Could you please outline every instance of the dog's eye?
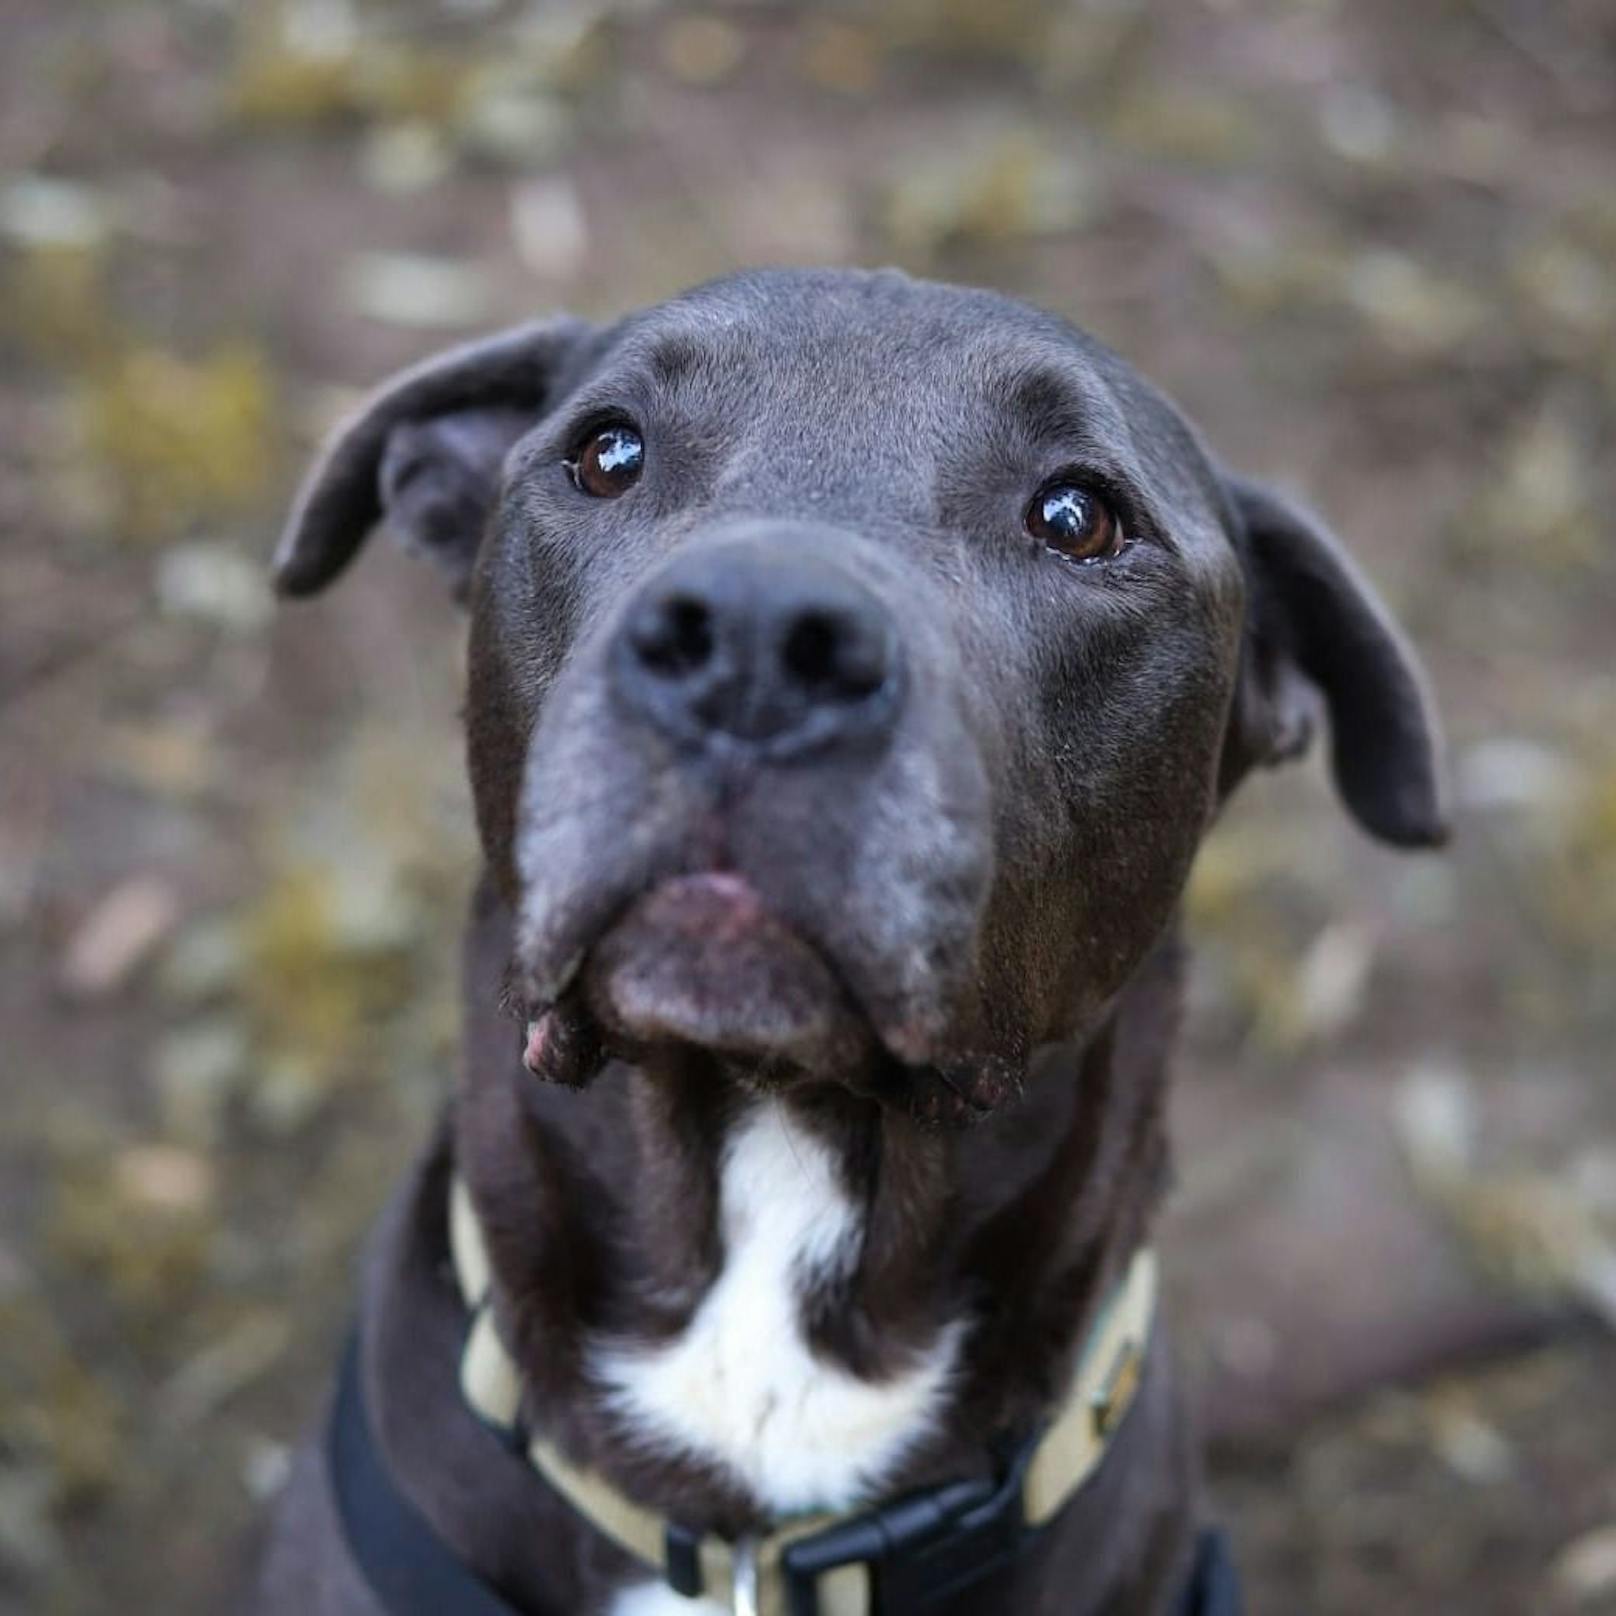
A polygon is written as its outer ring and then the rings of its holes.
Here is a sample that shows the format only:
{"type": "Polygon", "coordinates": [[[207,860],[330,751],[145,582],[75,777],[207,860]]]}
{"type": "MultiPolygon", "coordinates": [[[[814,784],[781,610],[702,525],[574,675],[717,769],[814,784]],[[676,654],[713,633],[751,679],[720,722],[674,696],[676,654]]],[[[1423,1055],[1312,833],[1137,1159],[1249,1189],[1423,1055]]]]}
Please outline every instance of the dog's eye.
{"type": "Polygon", "coordinates": [[[616,424],[596,430],[566,464],[576,486],[584,492],[599,498],[613,498],[621,496],[638,480],[643,468],[645,452],[642,436],[632,425],[616,424]]]}
{"type": "Polygon", "coordinates": [[[1046,484],[1029,504],[1025,520],[1028,531],[1050,548],[1068,558],[1085,562],[1112,559],[1125,547],[1125,535],[1120,522],[1105,501],[1090,490],[1068,480],[1046,484]]]}

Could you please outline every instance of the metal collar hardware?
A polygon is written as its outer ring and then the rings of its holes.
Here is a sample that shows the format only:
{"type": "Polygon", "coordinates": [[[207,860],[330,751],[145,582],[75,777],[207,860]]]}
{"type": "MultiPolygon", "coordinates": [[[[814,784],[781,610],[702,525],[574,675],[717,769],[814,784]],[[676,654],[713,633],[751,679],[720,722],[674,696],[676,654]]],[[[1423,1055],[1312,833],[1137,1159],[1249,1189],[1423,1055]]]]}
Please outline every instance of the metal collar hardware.
{"type": "Polygon", "coordinates": [[[744,1536],[736,1541],[733,1551],[733,1565],[732,1616],[761,1616],[760,1590],[756,1538],[744,1536]]]}

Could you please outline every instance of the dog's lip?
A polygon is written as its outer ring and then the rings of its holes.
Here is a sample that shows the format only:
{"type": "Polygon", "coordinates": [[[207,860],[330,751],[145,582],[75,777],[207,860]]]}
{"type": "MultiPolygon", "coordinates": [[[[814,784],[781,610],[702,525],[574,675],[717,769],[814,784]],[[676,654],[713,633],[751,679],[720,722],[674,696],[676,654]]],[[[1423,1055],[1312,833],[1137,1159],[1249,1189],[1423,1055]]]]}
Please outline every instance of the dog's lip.
{"type": "Polygon", "coordinates": [[[735,870],[715,869],[670,878],[658,884],[652,891],[679,895],[683,899],[695,900],[707,896],[715,898],[731,910],[736,921],[742,923],[764,912],[766,907],[760,893],[748,878],[735,870]]]}
{"type": "Polygon", "coordinates": [[[857,1093],[900,1104],[924,1127],[968,1123],[991,1113],[1017,1082],[1002,1071],[977,1072],[972,1060],[940,1065],[929,1027],[882,1022],[818,940],[780,919],[748,876],[728,868],[657,878],[614,904],[594,904],[600,918],[587,941],[575,925],[576,963],[563,992],[543,1000],[512,992],[511,1008],[524,1018],[523,1061],[537,1076],[565,1084],[585,1083],[599,1058],[607,1053],[635,1061],[659,1043],[685,1043],[738,1062],[732,1069],[742,1081],[778,1081],[794,1068],[806,1076],[835,1074],[857,1093]],[[666,1027],[635,1033],[600,999],[599,959],[624,926],[649,905],[659,905],[699,933],[743,942],[748,932],[766,931],[796,951],[797,966],[820,974],[820,989],[839,1011],[830,1035],[788,1048],[762,1046],[745,1038],[730,1042],[672,1036],[666,1027]]]}
{"type": "MultiPolygon", "coordinates": [[[[756,886],[743,872],[717,866],[691,872],[667,871],[627,890],[599,890],[579,895],[560,916],[543,925],[528,924],[526,938],[517,950],[517,967],[524,982],[524,991],[509,995],[530,1026],[549,1009],[578,994],[580,977],[602,941],[613,933],[635,909],[657,894],[696,904],[708,896],[730,909],[732,925],[744,914],[756,920],[772,913],[756,886]]],[[[800,928],[790,928],[802,941],[800,928]]],[[[825,950],[811,943],[823,958],[825,950]]]]}
{"type": "Polygon", "coordinates": [[[885,1008],[878,986],[865,982],[815,926],[781,914],[764,894],[764,885],[727,862],[696,868],[670,860],[632,882],[611,881],[574,890],[559,906],[528,912],[513,963],[508,1003],[526,1024],[529,1046],[541,1020],[553,1012],[566,1011],[565,1022],[597,1020],[586,985],[601,946],[637,908],[656,894],[699,905],[705,899],[728,908],[732,922],[744,911],[756,922],[766,919],[790,932],[824,970],[862,1030],[901,1068],[924,1068],[935,1059],[942,1027],[904,1013],[896,1005],[885,1008]]]}
{"type": "Polygon", "coordinates": [[[631,1042],[684,1044],[735,1057],[784,1062],[806,1070],[854,1069],[867,1061],[877,1042],[873,1026],[843,984],[823,950],[774,911],[748,877],[725,869],[664,878],[634,900],[588,951],[581,980],[586,1001],[608,1030],[631,1042]]]}

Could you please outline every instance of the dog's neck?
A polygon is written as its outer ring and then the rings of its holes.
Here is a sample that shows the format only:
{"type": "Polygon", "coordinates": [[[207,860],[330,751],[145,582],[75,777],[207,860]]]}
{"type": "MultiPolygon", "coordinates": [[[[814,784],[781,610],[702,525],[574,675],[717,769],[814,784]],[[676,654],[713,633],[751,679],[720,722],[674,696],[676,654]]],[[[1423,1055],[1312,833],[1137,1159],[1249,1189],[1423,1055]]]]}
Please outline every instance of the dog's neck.
{"type": "Polygon", "coordinates": [[[481,1210],[493,1263],[500,1325],[529,1386],[534,1420],[636,1498],[697,1528],[736,1533],[798,1509],[847,1509],[913,1485],[983,1468],[993,1438],[1032,1427],[1061,1397],[1085,1323],[1147,1232],[1165,1178],[1164,1085],[1178,996],[1177,948],[1165,944],[1140,971],[1101,1030],[1083,1046],[1051,1049],[1038,1061],[1022,1100],[965,1134],[930,1133],[833,1085],[750,1095],[696,1055],[636,1068],[610,1062],[581,1094],[540,1085],[523,1069],[498,996],[510,916],[486,886],[477,901],[468,949],[467,1062],[456,1122],[455,1156],[481,1210]]]}

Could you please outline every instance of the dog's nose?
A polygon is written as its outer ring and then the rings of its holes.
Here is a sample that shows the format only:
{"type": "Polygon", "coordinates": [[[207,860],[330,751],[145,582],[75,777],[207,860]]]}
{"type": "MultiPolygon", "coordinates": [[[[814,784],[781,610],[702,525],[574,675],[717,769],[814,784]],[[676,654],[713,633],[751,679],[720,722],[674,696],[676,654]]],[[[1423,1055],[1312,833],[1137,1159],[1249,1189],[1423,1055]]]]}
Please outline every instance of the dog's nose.
{"type": "Polygon", "coordinates": [[[826,746],[878,739],[891,727],[899,704],[902,668],[894,622],[877,597],[834,560],[808,549],[793,550],[786,535],[765,540],[727,543],[692,551],[676,559],[646,586],[621,623],[613,650],[615,685],[630,708],[672,738],[689,745],[736,747],[783,759],[826,746]]]}

